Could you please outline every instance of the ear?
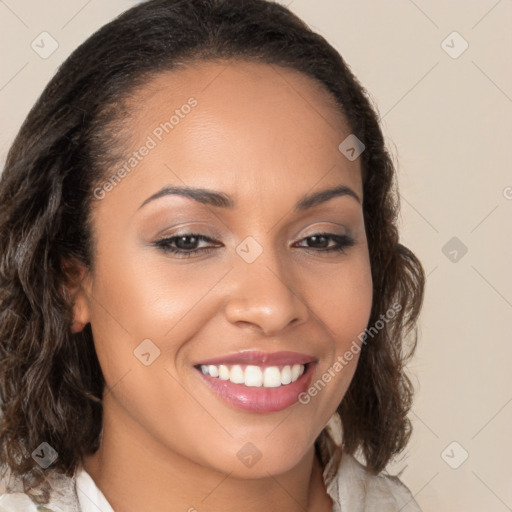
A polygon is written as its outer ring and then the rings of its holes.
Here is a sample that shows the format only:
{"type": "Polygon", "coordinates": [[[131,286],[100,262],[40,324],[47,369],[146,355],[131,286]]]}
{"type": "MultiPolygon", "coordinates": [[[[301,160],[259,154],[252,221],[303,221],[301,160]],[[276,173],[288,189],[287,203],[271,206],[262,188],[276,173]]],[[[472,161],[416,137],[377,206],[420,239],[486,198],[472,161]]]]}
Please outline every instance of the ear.
{"type": "Polygon", "coordinates": [[[91,279],[89,271],[86,266],[75,258],[62,260],[61,263],[65,278],[65,282],[62,286],[62,292],[65,299],[72,304],[73,320],[71,331],[75,333],[80,332],[90,321],[90,307],[91,287],[91,279]]]}

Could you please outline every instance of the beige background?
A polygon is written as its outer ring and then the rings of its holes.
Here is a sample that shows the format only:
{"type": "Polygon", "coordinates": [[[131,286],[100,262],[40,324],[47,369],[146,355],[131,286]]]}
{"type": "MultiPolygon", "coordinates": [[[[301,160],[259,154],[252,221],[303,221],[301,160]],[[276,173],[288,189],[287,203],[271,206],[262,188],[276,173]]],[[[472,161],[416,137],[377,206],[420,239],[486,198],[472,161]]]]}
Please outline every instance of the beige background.
{"type": "MultiPolygon", "coordinates": [[[[511,430],[512,422],[512,331],[510,324],[512,310],[511,245],[512,177],[509,154],[512,129],[512,73],[508,58],[512,47],[512,0],[445,1],[399,0],[388,1],[282,0],[340,51],[369,92],[381,115],[383,128],[398,165],[402,207],[402,240],[420,256],[428,275],[425,304],[420,322],[421,334],[417,356],[409,366],[418,390],[412,418],[416,430],[405,455],[389,469],[399,471],[425,512],[497,512],[512,510],[511,430]],[[463,49],[464,39],[470,46],[454,59],[442,47],[454,55],[463,49]],[[443,247],[455,236],[459,245],[443,247]],[[465,451],[470,455],[456,470],[451,467],[460,464],[465,451]],[[468,248],[463,256],[460,243],[468,248]]],[[[0,155],[2,161],[24,117],[64,58],[97,28],[136,2],[128,0],[0,0],[0,155]],[[45,30],[57,40],[59,48],[45,60],[32,50],[30,43],[45,30]]]]}

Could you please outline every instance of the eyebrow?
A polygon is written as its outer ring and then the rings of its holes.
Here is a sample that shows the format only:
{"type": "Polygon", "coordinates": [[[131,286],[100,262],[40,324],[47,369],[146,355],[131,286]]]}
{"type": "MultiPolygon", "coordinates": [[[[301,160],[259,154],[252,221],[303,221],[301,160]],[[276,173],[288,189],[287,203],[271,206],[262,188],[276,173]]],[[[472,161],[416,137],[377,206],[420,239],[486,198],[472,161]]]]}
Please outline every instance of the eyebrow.
{"type": "MultiPolygon", "coordinates": [[[[202,204],[222,208],[226,208],[231,209],[235,208],[235,201],[228,195],[222,192],[208,189],[199,188],[184,186],[166,186],[145,200],[138,209],[140,209],[150,202],[165,196],[172,195],[177,195],[190,198],[202,204]]],[[[293,210],[297,212],[306,210],[328,201],[333,198],[346,196],[354,198],[361,205],[361,201],[357,194],[350,188],[344,185],[340,185],[335,187],[304,195],[297,202],[293,210]]]]}

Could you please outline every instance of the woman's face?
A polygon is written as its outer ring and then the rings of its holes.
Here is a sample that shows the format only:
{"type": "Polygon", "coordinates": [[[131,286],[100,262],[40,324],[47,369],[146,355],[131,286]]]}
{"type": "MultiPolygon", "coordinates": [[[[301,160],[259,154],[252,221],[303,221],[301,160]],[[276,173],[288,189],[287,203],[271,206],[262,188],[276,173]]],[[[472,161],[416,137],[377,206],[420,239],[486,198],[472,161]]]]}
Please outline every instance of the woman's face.
{"type": "Polygon", "coordinates": [[[368,324],[372,299],[371,273],[363,216],[360,160],[348,160],[337,147],[351,133],[341,115],[335,111],[328,94],[309,78],[297,72],[261,63],[204,63],[158,76],[133,101],[137,113],[124,123],[130,134],[130,149],[96,192],[92,215],[96,247],[93,272],[85,275],[75,309],[75,320],[91,323],[95,346],[107,384],[104,400],[104,435],[127,448],[163,462],[179,457],[234,476],[259,477],[286,471],[300,463],[343,398],[356,368],[358,337],[368,324]],[[171,187],[205,189],[194,198],[171,192],[171,187]],[[339,186],[339,194],[314,196],[339,186]],[[343,355],[353,347],[350,361],[343,355]]]}

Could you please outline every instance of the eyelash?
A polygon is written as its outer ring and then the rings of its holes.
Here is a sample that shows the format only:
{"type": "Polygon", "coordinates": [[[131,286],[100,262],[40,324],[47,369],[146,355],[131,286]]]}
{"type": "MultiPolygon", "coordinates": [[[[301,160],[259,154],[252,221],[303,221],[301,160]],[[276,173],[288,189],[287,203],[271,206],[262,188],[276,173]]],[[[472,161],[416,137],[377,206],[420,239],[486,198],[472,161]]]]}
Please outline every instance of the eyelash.
{"type": "MultiPolygon", "coordinates": [[[[183,234],[157,240],[153,245],[159,248],[165,253],[171,253],[177,255],[181,258],[189,258],[193,255],[202,252],[208,255],[214,248],[212,247],[188,250],[171,247],[171,244],[178,239],[183,238],[195,238],[199,241],[212,242],[215,241],[201,234],[189,233],[183,234]]],[[[316,252],[329,253],[333,252],[338,253],[345,253],[347,248],[355,245],[355,240],[351,237],[347,235],[340,235],[324,232],[319,232],[304,238],[301,241],[316,237],[324,237],[335,241],[338,245],[334,247],[321,249],[309,248],[306,247],[306,250],[316,252]]]]}

